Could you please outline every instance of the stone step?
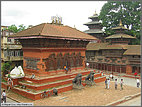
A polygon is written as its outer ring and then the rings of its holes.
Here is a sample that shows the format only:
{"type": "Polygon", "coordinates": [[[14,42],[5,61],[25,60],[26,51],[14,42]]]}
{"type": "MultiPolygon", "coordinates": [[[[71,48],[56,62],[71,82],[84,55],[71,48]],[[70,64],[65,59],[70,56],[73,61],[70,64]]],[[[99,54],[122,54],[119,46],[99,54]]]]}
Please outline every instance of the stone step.
{"type": "MultiPolygon", "coordinates": [[[[70,78],[68,79],[60,80],[52,82],[43,83],[41,84],[37,84],[27,83],[26,81],[20,82],[19,81],[19,85],[25,85],[27,88],[35,90],[39,90],[46,89],[58,86],[68,84],[73,82],[71,81],[75,78],[70,78]]],[[[85,79],[87,75],[83,75],[82,78],[82,80],[86,80],[85,79]]],[[[95,78],[100,76],[100,74],[95,74],[94,76],[95,78]]]]}
{"type": "Polygon", "coordinates": [[[32,79],[30,78],[24,77],[24,80],[31,81],[33,83],[40,83],[38,84],[44,83],[51,82],[55,81],[60,80],[71,78],[73,78],[79,73],[81,73],[83,75],[89,74],[91,72],[89,71],[84,71],[82,72],[77,72],[70,74],[59,75],[55,76],[51,76],[38,79],[34,78],[36,79],[32,79]]]}
{"type": "MultiPolygon", "coordinates": [[[[53,87],[49,89],[50,88],[36,91],[31,89],[22,89],[19,87],[15,87],[10,90],[12,91],[27,98],[29,98],[33,100],[37,100],[41,99],[41,94],[44,93],[42,92],[46,90],[47,92],[47,90],[51,92],[52,93],[53,92],[53,88],[54,88],[58,89],[58,93],[60,93],[71,90],[73,87],[72,83],[68,84],[67,84],[59,86],[53,87]]],[[[97,82],[95,83],[101,82],[105,80],[105,77],[97,77],[97,79],[96,77],[94,81],[97,82]]],[[[6,89],[7,85],[7,83],[3,83],[2,81],[2,87],[6,89]]]]}
{"type": "MultiPolygon", "coordinates": [[[[46,89],[38,91],[35,91],[35,92],[31,90],[22,89],[18,87],[13,87],[15,88],[10,89],[11,91],[18,94],[22,96],[33,100],[37,100],[41,99],[41,94],[46,90],[51,91],[49,92],[53,93],[53,90],[51,89],[46,89]]],[[[71,90],[72,88],[72,84],[66,84],[68,85],[64,85],[59,87],[53,87],[58,89],[58,93],[60,93],[71,90]]],[[[5,85],[5,87],[7,87],[6,84],[1,83],[3,84],[1,85],[5,85]]]]}

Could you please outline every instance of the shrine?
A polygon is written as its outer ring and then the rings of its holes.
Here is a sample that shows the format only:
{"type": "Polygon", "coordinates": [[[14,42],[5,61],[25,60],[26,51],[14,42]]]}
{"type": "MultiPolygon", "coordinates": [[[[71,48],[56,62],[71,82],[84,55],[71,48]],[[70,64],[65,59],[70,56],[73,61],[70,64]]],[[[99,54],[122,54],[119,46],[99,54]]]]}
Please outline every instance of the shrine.
{"type": "Polygon", "coordinates": [[[33,73],[38,76],[46,76],[51,74],[58,73],[64,71],[64,66],[67,66],[67,68],[74,69],[84,69],[85,67],[84,60],[85,62],[85,54],[86,46],[89,42],[90,41],[94,41],[98,40],[94,37],[80,31],[74,28],[68,27],[70,26],[65,26],[61,24],[49,23],[44,23],[27,29],[12,36],[11,37],[15,39],[18,39],[22,45],[23,53],[23,67],[25,74],[31,74],[33,73]]]}

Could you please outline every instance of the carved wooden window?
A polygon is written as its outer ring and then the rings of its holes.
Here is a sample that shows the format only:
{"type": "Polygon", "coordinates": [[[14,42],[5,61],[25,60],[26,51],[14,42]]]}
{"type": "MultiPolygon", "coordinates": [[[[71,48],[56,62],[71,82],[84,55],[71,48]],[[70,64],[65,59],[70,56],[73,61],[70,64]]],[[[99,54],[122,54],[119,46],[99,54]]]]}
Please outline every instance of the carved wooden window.
{"type": "Polygon", "coordinates": [[[70,66],[73,67],[74,67],[74,58],[73,60],[74,56],[74,53],[72,53],[70,59],[70,66]]]}
{"type": "Polygon", "coordinates": [[[64,60],[63,64],[65,67],[65,64],[68,68],[70,66],[69,55],[69,53],[66,53],[64,56],[64,60]]]}
{"type": "Polygon", "coordinates": [[[62,57],[62,53],[59,53],[57,56],[57,69],[63,69],[63,64],[62,57]]]}
{"type": "Polygon", "coordinates": [[[26,62],[26,68],[35,70],[39,70],[37,67],[37,62],[39,62],[39,59],[35,58],[24,58],[24,59],[26,62]]]}
{"type": "Polygon", "coordinates": [[[49,70],[53,70],[57,69],[56,66],[56,61],[55,54],[54,53],[50,55],[48,59],[49,59],[49,64],[48,62],[49,66],[48,65],[49,69],[49,70]]]}
{"type": "Polygon", "coordinates": [[[75,53],[76,52],[72,53],[73,59],[72,57],[73,61],[74,67],[78,66],[76,64],[76,58],[75,53]]]}
{"type": "Polygon", "coordinates": [[[77,61],[76,59],[77,65],[78,66],[82,66],[83,60],[83,59],[80,52],[77,54],[77,61]]]}

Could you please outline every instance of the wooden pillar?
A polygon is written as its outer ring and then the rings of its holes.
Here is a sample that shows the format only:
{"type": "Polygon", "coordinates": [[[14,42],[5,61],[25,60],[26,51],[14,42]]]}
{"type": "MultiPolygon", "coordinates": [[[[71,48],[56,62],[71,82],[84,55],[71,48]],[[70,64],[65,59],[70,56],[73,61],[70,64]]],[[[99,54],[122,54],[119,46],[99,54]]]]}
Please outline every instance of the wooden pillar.
{"type": "Polygon", "coordinates": [[[111,74],[112,72],[112,63],[111,65],[111,74]]]}
{"type": "Polygon", "coordinates": [[[109,71],[109,65],[107,65],[107,71],[109,71]]]}
{"type": "Polygon", "coordinates": [[[115,66],[115,72],[117,72],[116,65],[115,66]]]}
{"type": "Polygon", "coordinates": [[[120,64],[120,73],[122,73],[122,69],[120,64]]]}
{"type": "Polygon", "coordinates": [[[107,64],[105,64],[105,70],[107,70],[107,64]]]}

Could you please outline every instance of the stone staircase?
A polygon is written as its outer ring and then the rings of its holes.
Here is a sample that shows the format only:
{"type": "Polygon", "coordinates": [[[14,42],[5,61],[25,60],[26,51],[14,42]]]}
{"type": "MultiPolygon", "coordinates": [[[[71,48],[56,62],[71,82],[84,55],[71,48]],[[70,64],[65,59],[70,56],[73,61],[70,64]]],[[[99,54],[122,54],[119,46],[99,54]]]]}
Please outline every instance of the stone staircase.
{"type": "MultiPolygon", "coordinates": [[[[71,74],[66,74],[51,76],[43,78],[31,79],[32,78],[25,77],[20,81],[19,81],[17,86],[16,86],[11,89],[12,91],[21,95],[25,97],[30,99],[35,100],[41,99],[41,95],[43,92],[48,90],[49,91],[52,93],[53,93],[53,88],[54,88],[58,89],[58,93],[61,93],[67,91],[72,90],[73,86],[72,81],[78,73],[81,73],[82,75],[82,81],[85,81],[85,77],[91,72],[89,71],[83,71],[81,72],[75,72],[71,74]],[[27,88],[23,89],[21,88],[21,86],[25,86],[27,88]]],[[[95,83],[101,82],[105,80],[105,77],[101,76],[101,73],[95,73],[94,75],[94,79],[95,83]]],[[[84,86],[86,85],[85,82],[82,82],[83,87],[84,86]]],[[[2,86],[6,85],[7,84],[2,84],[2,86]]]]}

